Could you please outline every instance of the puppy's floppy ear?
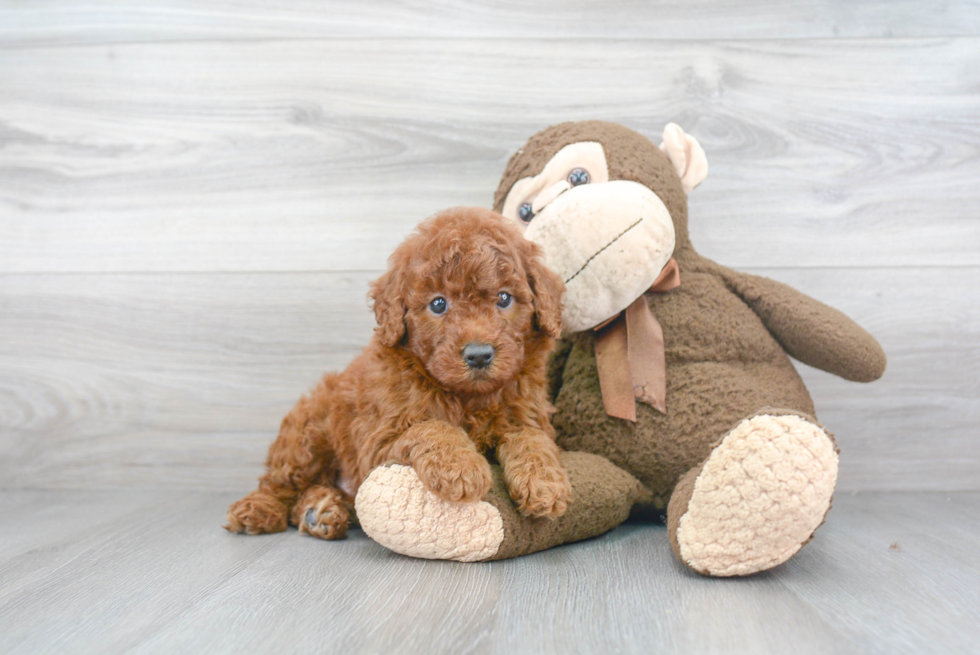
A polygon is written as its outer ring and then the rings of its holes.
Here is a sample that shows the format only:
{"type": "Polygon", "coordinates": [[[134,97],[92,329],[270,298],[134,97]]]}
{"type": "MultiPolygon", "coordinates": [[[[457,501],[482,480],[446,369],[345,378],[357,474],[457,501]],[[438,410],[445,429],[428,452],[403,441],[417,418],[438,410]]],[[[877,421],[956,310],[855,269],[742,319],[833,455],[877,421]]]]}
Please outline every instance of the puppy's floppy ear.
{"type": "Polygon", "coordinates": [[[372,283],[369,296],[373,301],[373,308],[378,326],[376,330],[381,343],[387,347],[393,347],[401,341],[406,331],[405,317],[407,310],[404,302],[401,278],[399,267],[395,266],[372,283]]]}
{"type": "Polygon", "coordinates": [[[562,311],[562,296],[565,290],[565,286],[560,276],[553,272],[543,263],[543,254],[539,246],[526,240],[526,247],[521,249],[528,278],[534,297],[534,306],[536,322],[539,328],[551,337],[556,338],[560,337],[562,329],[561,319],[562,311]]]}

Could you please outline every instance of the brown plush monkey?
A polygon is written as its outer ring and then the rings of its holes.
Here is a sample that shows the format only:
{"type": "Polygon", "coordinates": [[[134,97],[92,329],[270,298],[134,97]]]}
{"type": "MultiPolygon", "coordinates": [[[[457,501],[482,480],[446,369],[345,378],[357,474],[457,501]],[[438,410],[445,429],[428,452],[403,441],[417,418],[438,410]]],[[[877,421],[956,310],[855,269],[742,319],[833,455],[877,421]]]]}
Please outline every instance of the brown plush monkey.
{"type": "Polygon", "coordinates": [[[677,557],[694,571],[713,576],[747,575],[782,564],[808,542],[829,509],[837,477],[838,454],[832,435],[817,423],[809,394],[788,356],[853,381],[869,382],[882,376],[887,359],[875,340],[843,314],[775,281],[734,271],[698,255],[688,237],[686,196],[707,174],[706,156],[696,140],[671,123],[659,148],[640,134],[614,123],[590,121],[557,125],[537,133],[509,162],[494,200],[495,210],[526,227],[525,236],[543,247],[550,267],[562,275],[568,289],[562,318],[567,336],[551,364],[556,428],[565,456],[574,496],[566,516],[556,521],[527,519],[517,514],[499,482],[481,503],[449,505],[421,491],[412,470],[398,465],[376,469],[357,497],[357,515],[368,534],[390,548],[413,556],[470,561],[511,557],[604,532],[624,520],[635,501],[666,509],[670,542],[677,557]]]}

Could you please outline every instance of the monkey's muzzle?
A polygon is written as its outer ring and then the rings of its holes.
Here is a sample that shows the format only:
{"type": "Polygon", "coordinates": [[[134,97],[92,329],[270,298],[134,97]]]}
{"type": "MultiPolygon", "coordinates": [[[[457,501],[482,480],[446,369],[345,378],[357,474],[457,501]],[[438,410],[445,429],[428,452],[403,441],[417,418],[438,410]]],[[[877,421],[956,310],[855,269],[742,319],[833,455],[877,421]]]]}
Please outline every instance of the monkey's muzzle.
{"type": "Polygon", "coordinates": [[[598,184],[584,184],[561,192],[537,213],[525,232],[525,237],[541,246],[548,266],[563,277],[567,289],[564,297],[563,328],[567,334],[595,327],[626,308],[652,285],[672,255],[675,244],[674,228],[669,212],[658,196],[647,187],[635,182],[617,180],[598,184]]]}

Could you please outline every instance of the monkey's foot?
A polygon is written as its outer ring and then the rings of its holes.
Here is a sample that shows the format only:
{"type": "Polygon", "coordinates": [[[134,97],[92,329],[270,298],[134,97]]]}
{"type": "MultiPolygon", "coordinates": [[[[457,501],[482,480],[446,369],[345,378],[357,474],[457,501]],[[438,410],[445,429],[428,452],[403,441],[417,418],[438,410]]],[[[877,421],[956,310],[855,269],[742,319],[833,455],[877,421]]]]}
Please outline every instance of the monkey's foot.
{"type": "Polygon", "coordinates": [[[801,416],[788,413],[760,414],[744,420],[723,438],[704,462],[683,477],[673,492],[668,509],[668,530],[674,552],[685,565],[699,573],[714,576],[742,576],[772,568],[786,561],[810,540],[829,510],[838,472],[838,455],[833,439],[824,429],[801,416]]]}

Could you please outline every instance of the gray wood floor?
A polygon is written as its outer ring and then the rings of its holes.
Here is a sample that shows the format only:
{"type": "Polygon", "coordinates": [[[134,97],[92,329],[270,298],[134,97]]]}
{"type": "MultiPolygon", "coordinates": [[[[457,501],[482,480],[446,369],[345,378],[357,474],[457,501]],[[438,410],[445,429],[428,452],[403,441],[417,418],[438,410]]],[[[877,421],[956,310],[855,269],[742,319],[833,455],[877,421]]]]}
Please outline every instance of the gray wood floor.
{"type": "Polygon", "coordinates": [[[797,653],[975,653],[980,630],[980,579],[975,539],[980,525],[980,493],[877,492],[837,497],[833,513],[810,546],[784,566],[750,579],[700,579],[672,558],[663,526],[629,523],[602,537],[515,560],[486,564],[417,561],[387,552],[356,529],[346,541],[329,543],[299,536],[296,531],[261,537],[234,536],[218,528],[225,506],[236,496],[213,492],[101,492],[19,491],[0,494],[0,580],[0,653],[230,653],[247,652],[336,653],[797,653]]]}
{"type": "Polygon", "coordinates": [[[977,551],[980,528],[980,2],[691,0],[675,3],[626,0],[418,1],[101,0],[0,1],[0,652],[578,652],[969,653],[980,644],[977,551]],[[692,240],[702,253],[727,265],[779,279],[847,312],[879,338],[890,359],[885,378],[871,386],[853,385],[800,365],[820,415],[842,447],[840,494],[817,540],[787,566],[745,581],[704,580],[675,565],[660,527],[634,523],[593,541],[490,566],[424,562],[395,557],[356,532],[343,544],[324,544],[289,534],[250,540],[219,530],[225,505],[251,487],[282,415],[324,370],[343,368],[365,343],[373,327],[364,294],[394,245],[425,215],[456,204],[488,205],[508,156],[548,123],[588,118],[619,121],[656,139],[665,122],[676,121],[704,144],[712,172],[690,198],[692,240]]]}

